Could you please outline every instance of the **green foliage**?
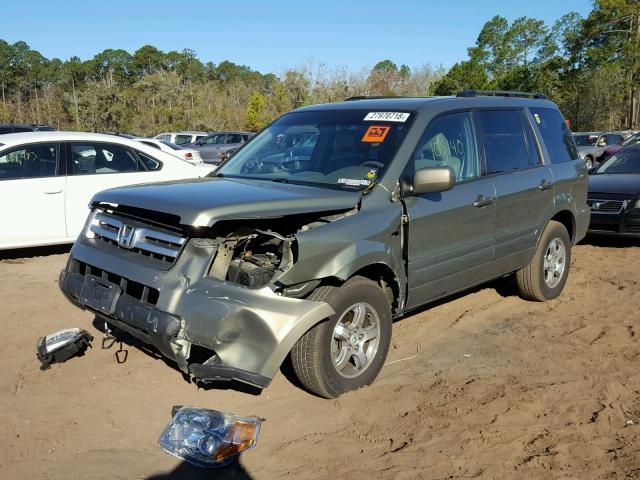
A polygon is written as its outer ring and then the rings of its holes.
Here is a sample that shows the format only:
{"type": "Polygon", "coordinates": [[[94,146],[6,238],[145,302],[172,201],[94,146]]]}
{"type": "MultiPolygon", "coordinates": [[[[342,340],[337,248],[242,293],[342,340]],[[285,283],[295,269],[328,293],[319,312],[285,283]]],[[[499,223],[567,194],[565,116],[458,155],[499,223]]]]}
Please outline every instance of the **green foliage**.
{"type": "Polygon", "coordinates": [[[248,99],[246,110],[246,119],[245,128],[250,131],[257,131],[263,128],[267,123],[265,111],[265,97],[259,92],[254,92],[248,99]]]}
{"type": "Polygon", "coordinates": [[[475,45],[468,49],[469,60],[457,63],[438,81],[432,85],[431,92],[438,95],[453,94],[464,89],[494,88],[499,89],[543,92],[558,103],[567,118],[571,119],[573,130],[640,128],[640,3],[636,0],[595,0],[593,9],[585,19],[575,12],[567,13],[549,29],[543,21],[524,17],[515,19],[511,24],[502,16],[495,16],[484,25],[479,34],[475,45]]]}
{"type": "Polygon", "coordinates": [[[431,92],[434,95],[453,95],[463,90],[470,89],[486,89],[491,88],[491,84],[485,68],[478,61],[470,60],[457,63],[451,68],[447,74],[433,84],[431,92]]]}

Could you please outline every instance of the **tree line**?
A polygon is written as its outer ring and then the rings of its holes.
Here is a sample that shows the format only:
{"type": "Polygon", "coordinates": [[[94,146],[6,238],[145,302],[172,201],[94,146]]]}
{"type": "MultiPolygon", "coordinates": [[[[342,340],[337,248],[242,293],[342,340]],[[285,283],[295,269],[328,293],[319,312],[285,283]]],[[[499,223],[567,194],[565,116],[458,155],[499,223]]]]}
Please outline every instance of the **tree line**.
{"type": "Polygon", "coordinates": [[[495,16],[483,26],[474,45],[468,49],[468,60],[456,64],[431,87],[434,94],[451,94],[466,88],[534,91],[544,93],[558,104],[566,117],[571,121],[573,130],[607,130],[640,129],[640,0],[596,0],[590,13],[584,18],[574,12],[566,14],[549,28],[543,21],[524,17],[509,22],[501,16],[495,16]]]}
{"type": "Polygon", "coordinates": [[[558,104],[575,130],[640,129],[640,0],[596,0],[591,11],[585,18],[574,12],[565,15],[550,27],[540,20],[524,17],[510,21],[497,15],[483,26],[474,45],[468,49],[468,59],[453,65],[448,71],[427,64],[413,69],[386,59],[367,69],[358,71],[315,64],[290,68],[279,74],[263,73],[227,60],[217,64],[200,62],[193,50],[165,52],[146,44],[132,54],[124,50],[107,49],[84,61],[75,56],[67,60],[48,59],[22,41],[12,44],[0,39],[0,122],[46,123],[60,129],[95,131],[124,131],[146,135],[168,130],[206,130],[241,129],[258,130],[282,113],[307,104],[329,102],[360,95],[450,95],[465,89],[499,89],[543,92],[558,104]]]}

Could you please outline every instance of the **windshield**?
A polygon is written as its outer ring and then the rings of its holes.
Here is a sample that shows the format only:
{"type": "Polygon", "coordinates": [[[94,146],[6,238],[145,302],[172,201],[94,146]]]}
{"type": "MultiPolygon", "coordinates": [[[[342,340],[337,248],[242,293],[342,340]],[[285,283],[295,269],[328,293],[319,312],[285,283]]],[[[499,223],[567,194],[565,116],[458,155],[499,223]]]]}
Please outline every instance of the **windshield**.
{"type": "Polygon", "coordinates": [[[640,174],[640,149],[636,148],[619,151],[613,156],[606,161],[597,169],[595,173],[600,174],[640,174]]]}
{"type": "Polygon", "coordinates": [[[598,137],[597,135],[585,134],[576,134],[578,135],[574,135],[574,138],[577,146],[594,146],[596,143],[598,137]]]}
{"type": "Polygon", "coordinates": [[[216,175],[304,184],[326,188],[347,189],[365,189],[383,175],[406,135],[412,114],[404,112],[372,112],[360,110],[340,111],[295,112],[283,116],[255,137],[217,170],[216,175]]]}
{"type": "Polygon", "coordinates": [[[634,135],[633,135],[627,139],[622,143],[622,146],[626,146],[631,145],[640,144],[640,134],[636,134],[634,135]]]}

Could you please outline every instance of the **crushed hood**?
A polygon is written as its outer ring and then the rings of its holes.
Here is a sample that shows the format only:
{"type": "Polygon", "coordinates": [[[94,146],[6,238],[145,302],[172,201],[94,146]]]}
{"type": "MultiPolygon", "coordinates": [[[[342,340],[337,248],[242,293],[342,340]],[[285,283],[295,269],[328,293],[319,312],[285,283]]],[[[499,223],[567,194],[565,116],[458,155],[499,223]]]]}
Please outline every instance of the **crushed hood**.
{"type": "Polygon", "coordinates": [[[103,203],[123,205],[176,215],[180,217],[180,224],[197,227],[210,226],[221,220],[276,218],[294,214],[353,209],[360,199],[361,193],[258,180],[219,178],[206,178],[128,186],[100,192],[93,197],[92,204],[103,203]]]}

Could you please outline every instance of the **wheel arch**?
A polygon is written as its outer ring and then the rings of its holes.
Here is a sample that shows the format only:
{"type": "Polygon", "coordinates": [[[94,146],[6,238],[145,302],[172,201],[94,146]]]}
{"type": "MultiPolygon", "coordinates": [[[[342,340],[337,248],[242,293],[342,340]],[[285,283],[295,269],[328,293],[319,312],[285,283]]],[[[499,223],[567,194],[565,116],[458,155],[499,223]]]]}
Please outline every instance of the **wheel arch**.
{"type": "Polygon", "coordinates": [[[574,214],[569,210],[564,209],[555,213],[550,220],[559,222],[565,227],[569,235],[570,240],[572,245],[575,243],[576,233],[576,222],[574,214]]]}

